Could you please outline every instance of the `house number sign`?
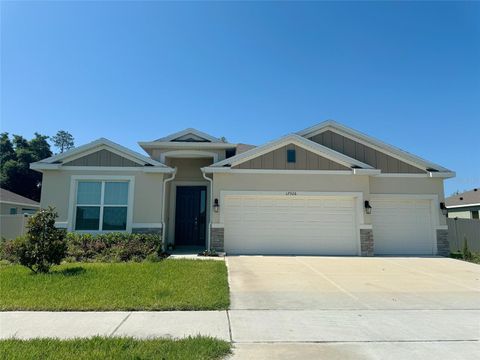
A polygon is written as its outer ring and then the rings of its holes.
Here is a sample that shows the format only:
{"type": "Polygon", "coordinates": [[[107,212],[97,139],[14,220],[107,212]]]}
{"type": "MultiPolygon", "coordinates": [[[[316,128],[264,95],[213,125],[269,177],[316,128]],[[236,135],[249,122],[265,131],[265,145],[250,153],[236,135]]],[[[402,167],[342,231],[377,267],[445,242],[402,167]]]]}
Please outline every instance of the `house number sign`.
{"type": "Polygon", "coordinates": [[[297,195],[296,191],[288,191],[284,194],[287,196],[293,196],[297,195]]]}

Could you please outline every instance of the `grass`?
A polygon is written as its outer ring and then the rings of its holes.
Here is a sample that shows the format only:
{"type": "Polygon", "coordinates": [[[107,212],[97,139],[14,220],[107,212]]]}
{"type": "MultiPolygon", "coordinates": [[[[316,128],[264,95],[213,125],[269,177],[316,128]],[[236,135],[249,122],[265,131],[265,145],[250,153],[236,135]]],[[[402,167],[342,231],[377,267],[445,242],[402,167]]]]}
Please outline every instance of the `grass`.
{"type": "Polygon", "coordinates": [[[49,274],[35,274],[20,265],[9,265],[0,267],[0,311],[12,310],[88,311],[147,310],[210,310],[227,309],[229,305],[229,293],[226,264],[222,261],[178,260],[169,259],[155,263],[145,262],[139,263],[78,263],[55,266],[49,274]]]}
{"type": "Polygon", "coordinates": [[[158,339],[138,340],[131,338],[115,338],[93,337],[95,338],[66,340],[50,339],[19,340],[15,339],[0,341],[0,358],[12,360],[35,360],[39,359],[60,360],[74,359],[79,360],[114,359],[180,359],[184,360],[197,359],[220,359],[230,353],[231,345],[227,342],[207,337],[196,337],[177,340],[158,339]]]}
{"type": "Polygon", "coordinates": [[[451,257],[457,259],[466,261],[471,262],[476,264],[480,264],[480,253],[478,252],[473,252],[471,253],[471,257],[464,257],[463,253],[461,252],[453,252],[452,254],[451,252],[451,257]]]}

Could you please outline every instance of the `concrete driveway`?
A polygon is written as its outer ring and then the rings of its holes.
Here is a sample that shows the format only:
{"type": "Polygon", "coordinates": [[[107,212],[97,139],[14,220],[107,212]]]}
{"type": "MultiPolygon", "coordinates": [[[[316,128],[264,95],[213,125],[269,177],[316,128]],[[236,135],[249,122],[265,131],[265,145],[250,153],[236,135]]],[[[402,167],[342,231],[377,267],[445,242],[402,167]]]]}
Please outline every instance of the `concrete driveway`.
{"type": "Polygon", "coordinates": [[[330,359],[389,359],[402,359],[408,354],[410,358],[442,358],[471,359],[478,358],[480,353],[479,333],[480,329],[480,266],[448,258],[380,257],[369,258],[345,257],[285,257],[239,256],[227,258],[231,296],[230,323],[236,358],[316,358],[320,355],[330,359]]]}

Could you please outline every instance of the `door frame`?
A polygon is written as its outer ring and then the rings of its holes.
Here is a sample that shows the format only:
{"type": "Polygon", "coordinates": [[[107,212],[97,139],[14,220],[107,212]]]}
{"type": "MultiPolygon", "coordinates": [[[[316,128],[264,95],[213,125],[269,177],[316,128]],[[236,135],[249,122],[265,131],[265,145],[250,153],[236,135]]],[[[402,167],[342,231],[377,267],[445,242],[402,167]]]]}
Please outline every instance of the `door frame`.
{"type": "Polygon", "coordinates": [[[167,236],[168,240],[167,243],[171,244],[175,244],[175,225],[176,203],[176,194],[178,186],[206,186],[206,235],[205,246],[207,246],[208,226],[210,222],[209,199],[210,191],[210,186],[208,181],[195,180],[189,181],[177,181],[173,180],[171,184],[170,189],[170,205],[169,212],[168,229],[167,236]]]}
{"type": "Polygon", "coordinates": [[[224,214],[222,209],[224,209],[225,199],[228,195],[236,195],[281,196],[289,197],[292,196],[329,197],[350,197],[354,199],[355,207],[355,223],[356,235],[357,255],[361,257],[361,246],[360,229],[371,228],[371,224],[365,224],[364,207],[364,192],[326,192],[304,191],[297,191],[293,190],[277,191],[226,191],[224,190],[220,191],[220,223],[224,229],[225,228],[224,219],[224,214]],[[295,195],[290,195],[288,194],[295,193],[295,195]]]}

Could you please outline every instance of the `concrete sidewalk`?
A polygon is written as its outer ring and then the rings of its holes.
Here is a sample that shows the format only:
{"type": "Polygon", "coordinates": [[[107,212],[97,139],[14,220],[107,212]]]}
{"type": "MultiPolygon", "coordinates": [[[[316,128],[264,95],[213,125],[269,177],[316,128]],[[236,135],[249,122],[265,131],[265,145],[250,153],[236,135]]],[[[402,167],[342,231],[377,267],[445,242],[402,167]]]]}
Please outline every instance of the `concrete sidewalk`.
{"type": "Polygon", "coordinates": [[[150,312],[25,312],[0,312],[0,339],[11,338],[27,339],[41,337],[52,337],[64,339],[79,337],[89,337],[97,335],[104,336],[128,336],[140,338],[158,337],[177,338],[199,335],[212,336],[223,340],[230,341],[230,335],[229,324],[226,311],[172,311],[150,312]]]}
{"type": "Polygon", "coordinates": [[[452,310],[446,311],[428,310],[230,310],[224,311],[117,312],[0,312],[0,339],[11,338],[25,339],[41,337],[53,337],[63,339],[99,335],[111,337],[128,336],[139,338],[161,337],[166,338],[179,338],[198,335],[211,336],[234,343],[234,359],[298,359],[317,359],[321,356],[330,359],[418,359],[477,359],[480,352],[479,329],[480,310],[452,310]]]}
{"type": "Polygon", "coordinates": [[[60,338],[89,337],[96,335],[109,336],[130,336],[139,338],[160,337],[180,338],[192,335],[206,335],[237,343],[328,342],[443,341],[479,341],[480,317],[480,310],[453,310],[449,311],[427,310],[342,310],[230,310],[228,311],[176,311],[154,312],[0,312],[0,338],[17,338],[56,337],[60,338]]]}

